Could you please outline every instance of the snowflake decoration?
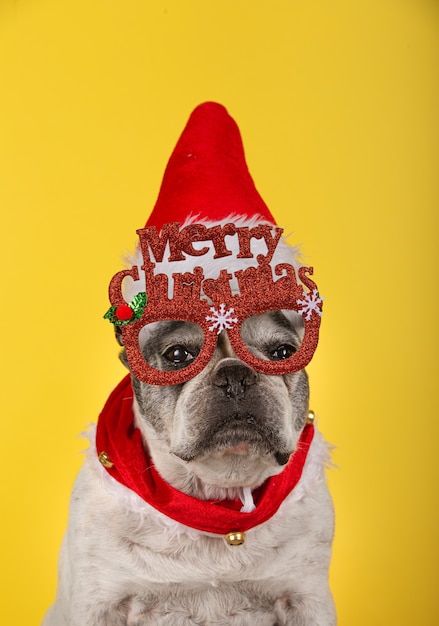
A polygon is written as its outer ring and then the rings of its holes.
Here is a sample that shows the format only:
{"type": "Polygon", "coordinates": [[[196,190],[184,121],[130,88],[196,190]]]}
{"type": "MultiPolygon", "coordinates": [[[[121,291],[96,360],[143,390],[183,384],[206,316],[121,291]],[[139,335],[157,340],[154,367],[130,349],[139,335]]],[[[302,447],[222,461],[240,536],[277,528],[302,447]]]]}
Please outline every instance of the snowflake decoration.
{"type": "Polygon", "coordinates": [[[209,329],[211,331],[217,330],[218,335],[222,330],[232,328],[232,325],[237,323],[238,321],[237,317],[231,317],[235,310],[232,308],[226,310],[226,304],[220,304],[219,311],[214,308],[216,307],[210,307],[210,311],[212,312],[213,316],[206,316],[205,320],[213,322],[209,329]]]}
{"type": "Polygon", "coordinates": [[[319,297],[318,289],[314,289],[311,293],[303,293],[304,298],[296,300],[297,304],[302,306],[302,308],[298,310],[298,313],[308,321],[310,320],[313,311],[317,313],[320,317],[322,314],[322,305],[324,297],[319,297]]]}

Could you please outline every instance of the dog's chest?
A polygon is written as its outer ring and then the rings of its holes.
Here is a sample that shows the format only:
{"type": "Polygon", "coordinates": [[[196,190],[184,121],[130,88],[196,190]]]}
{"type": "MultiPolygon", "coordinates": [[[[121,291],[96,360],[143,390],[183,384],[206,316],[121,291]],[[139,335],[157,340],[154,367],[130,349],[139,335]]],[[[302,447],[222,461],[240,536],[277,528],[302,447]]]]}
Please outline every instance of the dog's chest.
{"type": "MultiPolygon", "coordinates": [[[[278,519],[276,524],[269,522],[262,527],[246,532],[245,545],[230,547],[222,536],[212,536],[201,533],[180,531],[173,525],[168,529],[165,525],[157,522],[156,514],[146,515],[110,507],[107,494],[102,494],[100,502],[94,499],[94,507],[87,525],[97,530],[87,537],[81,536],[77,548],[86,558],[88,553],[104,580],[114,571],[121,582],[128,579],[130,587],[138,585],[142,591],[147,586],[155,587],[161,584],[172,584],[210,585],[214,587],[223,582],[241,581],[248,579],[263,579],[291,572],[291,560],[290,547],[283,549],[293,541],[290,525],[293,521],[290,516],[288,522],[278,519]]],[[[301,543],[306,537],[302,537],[303,525],[296,543],[301,543]]],[[[80,520],[84,521],[82,512],[78,511],[80,520]]]]}
{"type": "MultiPolygon", "coordinates": [[[[189,613],[198,615],[199,621],[191,622],[188,616],[180,623],[222,623],[216,618],[223,613],[225,604],[230,612],[227,624],[233,624],[232,613],[257,612],[260,625],[264,624],[266,613],[268,626],[276,622],[271,617],[274,603],[292,591],[312,586],[316,570],[308,573],[309,563],[322,563],[322,569],[326,568],[332,531],[330,503],[324,484],[318,489],[320,495],[297,503],[287,501],[273,519],[247,533],[245,545],[229,547],[223,538],[180,532],[157,522],[156,517],[119,507],[113,494],[103,490],[101,481],[86,465],[78,478],[73,499],[75,503],[65,545],[65,562],[75,561],[76,571],[70,585],[73,603],[75,597],[83,599],[75,611],[88,620],[90,613],[120,615],[120,625],[140,626],[158,623],[159,615],[184,611],[184,606],[190,606],[189,613]]],[[[246,624],[241,620],[235,624],[246,624]]]]}
{"type": "Polygon", "coordinates": [[[100,545],[95,541],[94,550],[100,550],[100,558],[95,558],[93,580],[88,580],[87,601],[78,611],[86,610],[86,620],[90,620],[90,613],[96,617],[96,623],[108,623],[103,619],[109,619],[112,626],[122,626],[145,626],[161,624],[169,626],[200,624],[249,625],[257,624],[271,626],[279,621],[273,606],[284,598],[291,598],[291,582],[303,568],[298,561],[293,571],[290,555],[259,545],[253,545],[251,534],[247,539],[247,546],[228,547],[222,539],[201,537],[195,540],[185,536],[169,538],[166,532],[150,528],[146,536],[138,532],[122,537],[114,537],[113,545],[104,540],[100,545]]]}

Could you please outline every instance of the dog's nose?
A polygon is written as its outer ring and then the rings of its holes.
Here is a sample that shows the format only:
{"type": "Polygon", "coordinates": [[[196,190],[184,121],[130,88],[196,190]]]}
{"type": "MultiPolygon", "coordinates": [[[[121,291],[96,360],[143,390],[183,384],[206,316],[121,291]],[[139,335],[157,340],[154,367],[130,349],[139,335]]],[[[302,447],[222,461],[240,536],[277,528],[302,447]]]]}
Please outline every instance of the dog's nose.
{"type": "Polygon", "coordinates": [[[247,388],[255,384],[258,378],[258,374],[243,363],[234,361],[234,363],[225,363],[219,366],[215,372],[213,381],[214,385],[221,387],[228,398],[238,399],[244,396],[247,388]]]}

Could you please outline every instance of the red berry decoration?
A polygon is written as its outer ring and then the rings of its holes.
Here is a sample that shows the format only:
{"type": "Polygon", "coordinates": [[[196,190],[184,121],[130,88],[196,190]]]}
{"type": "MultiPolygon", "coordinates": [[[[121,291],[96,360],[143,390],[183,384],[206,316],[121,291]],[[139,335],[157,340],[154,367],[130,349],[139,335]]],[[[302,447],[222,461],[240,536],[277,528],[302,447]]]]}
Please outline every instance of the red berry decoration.
{"type": "Polygon", "coordinates": [[[126,305],[121,305],[116,308],[115,315],[119,321],[128,321],[132,318],[134,313],[130,306],[126,305]]]}

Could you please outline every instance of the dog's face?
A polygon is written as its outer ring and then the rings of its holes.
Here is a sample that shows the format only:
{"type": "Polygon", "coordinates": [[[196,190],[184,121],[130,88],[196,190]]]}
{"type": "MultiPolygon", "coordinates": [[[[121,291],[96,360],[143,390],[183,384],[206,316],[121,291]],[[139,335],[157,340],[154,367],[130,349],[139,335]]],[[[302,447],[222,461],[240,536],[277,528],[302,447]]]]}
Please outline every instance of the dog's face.
{"type": "MultiPolygon", "coordinates": [[[[283,376],[264,375],[256,372],[235,357],[225,330],[219,334],[215,352],[207,367],[195,377],[182,384],[170,386],[152,386],[134,379],[133,385],[136,398],[142,417],[164,449],[189,468],[192,473],[207,483],[224,487],[256,487],[269,476],[280,472],[294,450],[308,413],[308,380],[304,370],[283,376]]],[[[199,354],[203,341],[203,331],[195,324],[179,321],[164,321],[152,324],[141,332],[139,339],[142,352],[146,360],[157,369],[170,371],[187,367],[199,354]]],[[[286,358],[298,349],[301,337],[294,322],[281,312],[268,312],[245,320],[242,326],[241,336],[252,352],[260,358],[274,360],[286,358]]]]}

